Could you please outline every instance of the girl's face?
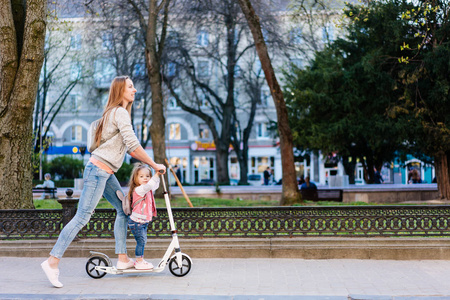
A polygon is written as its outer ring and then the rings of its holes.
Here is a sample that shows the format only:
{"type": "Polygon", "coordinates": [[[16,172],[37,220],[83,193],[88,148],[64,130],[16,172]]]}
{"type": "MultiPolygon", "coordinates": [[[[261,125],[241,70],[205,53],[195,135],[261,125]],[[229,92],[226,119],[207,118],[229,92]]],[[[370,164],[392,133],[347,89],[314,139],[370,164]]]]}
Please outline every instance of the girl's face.
{"type": "Polygon", "coordinates": [[[143,185],[147,183],[148,183],[151,178],[150,171],[148,168],[143,168],[138,171],[137,177],[137,181],[138,185],[143,185]]]}
{"type": "Polygon", "coordinates": [[[123,95],[123,101],[122,105],[126,108],[126,106],[134,101],[136,91],[137,91],[134,87],[132,80],[128,78],[127,80],[126,78],[125,89],[123,95]]]}

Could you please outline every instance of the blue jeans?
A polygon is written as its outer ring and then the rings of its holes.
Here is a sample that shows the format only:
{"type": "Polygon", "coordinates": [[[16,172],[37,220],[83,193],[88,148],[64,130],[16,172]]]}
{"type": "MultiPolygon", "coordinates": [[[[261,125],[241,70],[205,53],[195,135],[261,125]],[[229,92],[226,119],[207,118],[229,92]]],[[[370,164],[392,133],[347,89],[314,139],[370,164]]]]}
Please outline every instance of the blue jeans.
{"type": "Polygon", "coordinates": [[[116,210],[116,217],[114,225],[115,249],[115,254],[126,254],[127,221],[128,217],[123,212],[121,200],[117,197],[116,192],[118,190],[122,192],[120,184],[114,174],[110,174],[90,162],[85,166],[84,177],[84,186],[80,198],[77,211],[73,218],[62,230],[55,245],[50,253],[53,257],[61,258],[68,247],[81,229],[88,223],[95,208],[103,195],[113,206],[116,210]]]}
{"type": "Polygon", "coordinates": [[[129,219],[128,224],[129,227],[136,241],[137,245],[136,244],[135,255],[137,257],[142,257],[144,256],[144,252],[145,246],[147,242],[147,231],[149,223],[146,223],[142,224],[129,219]]]}

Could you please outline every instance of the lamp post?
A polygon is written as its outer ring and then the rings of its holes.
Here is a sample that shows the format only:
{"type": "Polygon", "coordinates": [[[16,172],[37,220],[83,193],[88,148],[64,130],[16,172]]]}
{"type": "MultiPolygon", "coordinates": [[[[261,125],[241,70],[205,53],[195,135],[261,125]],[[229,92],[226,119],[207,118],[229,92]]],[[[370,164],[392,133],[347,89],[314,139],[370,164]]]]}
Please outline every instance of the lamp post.
{"type": "Polygon", "coordinates": [[[81,145],[80,147],[79,145],[79,151],[82,157],[83,165],[84,167],[84,156],[86,152],[86,147],[85,145],[81,145]]]}

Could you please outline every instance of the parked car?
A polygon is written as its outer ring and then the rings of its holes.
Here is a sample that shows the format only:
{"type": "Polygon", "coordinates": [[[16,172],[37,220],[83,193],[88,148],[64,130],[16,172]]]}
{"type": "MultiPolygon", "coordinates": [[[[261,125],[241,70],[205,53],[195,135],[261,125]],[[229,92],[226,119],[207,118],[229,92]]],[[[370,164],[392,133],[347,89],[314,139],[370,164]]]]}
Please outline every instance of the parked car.
{"type": "Polygon", "coordinates": [[[262,181],[262,175],[260,174],[249,174],[248,177],[248,183],[253,186],[261,186],[263,182],[262,181]]]}

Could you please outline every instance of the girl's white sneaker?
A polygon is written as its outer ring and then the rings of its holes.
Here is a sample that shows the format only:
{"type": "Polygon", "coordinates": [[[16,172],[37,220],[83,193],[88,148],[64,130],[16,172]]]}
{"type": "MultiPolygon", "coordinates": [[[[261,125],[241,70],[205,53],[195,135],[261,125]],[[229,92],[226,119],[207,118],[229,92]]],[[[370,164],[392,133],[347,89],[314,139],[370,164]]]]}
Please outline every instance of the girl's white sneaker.
{"type": "Polygon", "coordinates": [[[135,262],[134,261],[134,260],[130,258],[128,262],[124,262],[118,261],[117,264],[116,268],[120,270],[127,269],[134,267],[135,262]]]}
{"type": "Polygon", "coordinates": [[[135,269],[140,270],[149,270],[153,269],[153,265],[150,263],[144,260],[140,261],[136,261],[134,265],[135,269]]]}

